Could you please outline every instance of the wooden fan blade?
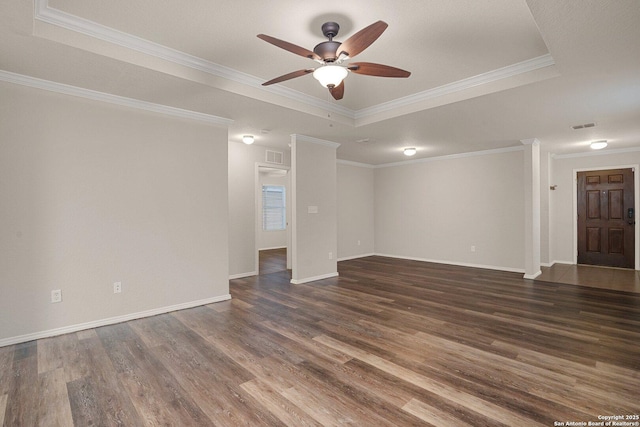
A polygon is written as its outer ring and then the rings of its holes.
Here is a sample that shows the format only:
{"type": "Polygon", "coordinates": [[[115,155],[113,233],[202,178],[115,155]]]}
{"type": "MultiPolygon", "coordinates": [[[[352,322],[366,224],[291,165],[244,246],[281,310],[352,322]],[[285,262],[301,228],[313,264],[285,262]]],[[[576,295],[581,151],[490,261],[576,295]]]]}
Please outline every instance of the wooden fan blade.
{"type": "Polygon", "coordinates": [[[313,72],[315,70],[313,69],[303,69],[305,70],[300,70],[289,73],[275,78],[262,84],[263,86],[267,86],[273,84],[288,80],[308,74],[313,72]]]}
{"type": "Polygon", "coordinates": [[[385,77],[406,78],[410,76],[410,72],[397,68],[381,64],[362,62],[348,64],[348,69],[357,74],[369,75],[372,76],[385,77]]]}
{"type": "Polygon", "coordinates": [[[262,34],[258,34],[257,37],[269,43],[288,51],[301,56],[311,59],[322,60],[317,54],[312,51],[288,42],[266,35],[262,34]]]}
{"type": "Polygon", "coordinates": [[[338,57],[342,54],[345,54],[352,58],[359,54],[369,46],[385,31],[388,26],[388,24],[383,21],[377,21],[353,35],[340,45],[336,53],[338,57]]]}
{"type": "Polygon", "coordinates": [[[339,85],[328,89],[335,100],[339,100],[343,98],[344,92],[344,81],[342,81],[339,85]]]}

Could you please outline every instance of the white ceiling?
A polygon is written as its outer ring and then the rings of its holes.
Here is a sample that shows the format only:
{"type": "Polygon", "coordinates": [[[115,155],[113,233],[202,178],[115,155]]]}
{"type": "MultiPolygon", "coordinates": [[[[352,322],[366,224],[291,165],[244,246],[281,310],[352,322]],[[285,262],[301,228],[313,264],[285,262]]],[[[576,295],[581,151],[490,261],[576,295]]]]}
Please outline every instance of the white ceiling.
{"type": "Polygon", "coordinates": [[[0,4],[0,70],[91,90],[234,120],[230,127],[230,139],[238,142],[243,134],[256,134],[256,144],[285,148],[291,133],[303,134],[340,143],[337,158],[377,165],[405,160],[401,149],[410,145],[418,148],[417,158],[520,146],[520,140],[538,137],[544,150],[561,155],[587,151],[590,140],[607,139],[610,143],[607,151],[640,147],[640,0],[482,0],[399,0],[389,1],[367,0],[304,2],[297,0],[193,1],[165,0],[37,0],[33,3],[16,0],[0,4]],[[291,71],[313,67],[318,64],[259,40],[255,35],[264,33],[310,49],[323,40],[320,25],[332,19],[342,25],[337,41],[380,19],[390,24],[384,34],[353,61],[378,62],[412,71],[409,79],[388,79],[352,74],[345,80],[345,99],[337,102],[309,75],[265,88],[260,83],[291,71]],[[597,127],[575,131],[570,126],[596,122],[597,127]]]}

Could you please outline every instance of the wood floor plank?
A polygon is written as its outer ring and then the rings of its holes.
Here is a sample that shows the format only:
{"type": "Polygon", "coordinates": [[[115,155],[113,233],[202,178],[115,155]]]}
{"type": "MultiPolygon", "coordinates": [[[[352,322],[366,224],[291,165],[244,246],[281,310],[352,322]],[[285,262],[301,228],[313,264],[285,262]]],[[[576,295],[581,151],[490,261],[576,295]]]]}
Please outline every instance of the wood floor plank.
{"type": "Polygon", "coordinates": [[[8,396],[7,394],[4,394],[0,395],[0,422],[2,425],[6,425],[5,421],[4,423],[5,418],[7,399],[8,401],[8,396]]]}
{"type": "Polygon", "coordinates": [[[38,424],[37,419],[38,411],[33,409],[38,407],[38,402],[39,384],[37,374],[37,354],[36,341],[14,345],[14,354],[11,373],[9,380],[7,401],[5,409],[4,425],[9,426],[14,426],[23,425],[34,426],[38,424]]]}
{"type": "Polygon", "coordinates": [[[264,382],[257,379],[255,379],[241,384],[242,389],[263,405],[269,411],[285,424],[293,427],[320,426],[321,424],[316,421],[290,401],[264,382]]]}
{"type": "Polygon", "coordinates": [[[445,427],[461,425],[467,424],[462,420],[449,414],[443,412],[438,409],[416,399],[411,399],[407,404],[402,407],[403,410],[415,416],[436,427],[445,427]]]}
{"type": "Polygon", "coordinates": [[[68,426],[73,425],[73,420],[65,378],[64,368],[60,367],[53,370],[48,370],[39,375],[39,390],[37,410],[38,410],[38,422],[40,426],[68,426]]]}

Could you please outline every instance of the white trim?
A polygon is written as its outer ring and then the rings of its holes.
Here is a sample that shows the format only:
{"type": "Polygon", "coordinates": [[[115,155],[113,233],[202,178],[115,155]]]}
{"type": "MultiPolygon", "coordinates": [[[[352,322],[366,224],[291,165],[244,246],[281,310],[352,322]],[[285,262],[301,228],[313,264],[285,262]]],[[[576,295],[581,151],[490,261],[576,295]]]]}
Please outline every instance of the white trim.
{"type": "Polygon", "coordinates": [[[533,274],[524,274],[523,277],[524,279],[533,280],[540,276],[542,273],[542,271],[541,270],[537,270],[539,271],[533,274]]]}
{"type": "MultiPolygon", "coordinates": [[[[611,150],[592,150],[588,152],[577,153],[571,154],[563,154],[559,155],[551,153],[551,157],[554,159],[562,159],[573,158],[586,157],[607,155],[622,154],[627,153],[636,152],[640,151],[640,147],[633,147],[631,148],[627,148],[611,150]]],[[[597,170],[596,168],[591,170],[597,170]]],[[[609,169],[608,167],[604,169],[609,169]]]]}
{"type": "Polygon", "coordinates": [[[429,259],[417,257],[401,256],[388,254],[376,253],[375,256],[378,256],[391,258],[408,260],[425,262],[441,264],[484,269],[503,271],[509,272],[520,273],[524,274],[525,270],[517,268],[489,265],[476,264],[460,262],[456,262],[447,260],[439,260],[429,259]]]}
{"type": "Polygon", "coordinates": [[[352,161],[344,160],[337,159],[336,162],[338,164],[353,166],[367,168],[373,169],[376,166],[369,164],[352,161]]]}
{"type": "Polygon", "coordinates": [[[6,71],[0,69],[0,81],[21,85],[29,87],[63,94],[126,107],[182,118],[194,120],[220,126],[229,126],[234,122],[233,120],[202,113],[134,99],[78,87],[27,76],[6,71]]]}
{"type": "Polygon", "coordinates": [[[75,332],[119,323],[152,316],[214,303],[225,301],[231,299],[231,295],[227,294],[221,296],[188,302],[160,308],[119,316],[54,329],[13,337],[2,339],[0,341],[0,347],[61,335],[75,332]]]}
{"type": "Polygon", "coordinates": [[[420,92],[394,100],[359,110],[355,112],[355,119],[358,120],[365,118],[420,102],[440,97],[497,81],[501,80],[549,66],[555,65],[555,61],[549,53],[535,58],[530,59],[464,79],[420,92]]]}
{"type": "Polygon", "coordinates": [[[575,263],[571,261],[555,260],[550,263],[542,264],[541,265],[545,267],[552,267],[556,264],[571,265],[576,265],[575,263]]]}
{"type": "Polygon", "coordinates": [[[298,280],[291,279],[290,283],[293,284],[302,284],[306,283],[325,279],[329,278],[338,277],[340,273],[336,272],[335,273],[331,273],[323,275],[312,277],[301,279],[296,279],[298,280]]]}
{"type": "Polygon", "coordinates": [[[239,279],[247,277],[256,276],[258,272],[254,271],[253,272],[249,272],[236,274],[232,275],[229,276],[229,280],[239,279]]]}
{"type": "Polygon", "coordinates": [[[540,145],[540,141],[536,138],[532,138],[528,139],[524,139],[520,142],[524,145],[533,145],[538,146],[540,145]]]}
{"type": "MultiPolygon", "coordinates": [[[[260,248],[259,247],[258,251],[268,250],[283,249],[283,248],[285,249],[288,247],[286,246],[275,246],[277,247],[260,248]]],[[[279,231],[283,231],[281,230],[276,230],[279,231]]]]}
{"type": "Polygon", "coordinates": [[[356,259],[373,256],[375,256],[375,253],[369,253],[367,254],[362,254],[345,257],[339,258],[338,257],[337,262],[338,262],[356,259]]]}
{"type": "Polygon", "coordinates": [[[637,218],[640,211],[640,164],[633,164],[631,165],[615,165],[579,168],[573,169],[573,183],[572,187],[573,197],[572,201],[573,205],[572,219],[573,223],[573,254],[574,260],[572,264],[577,265],[578,251],[578,227],[577,194],[577,176],[578,172],[616,169],[633,169],[634,181],[634,210],[636,213],[636,223],[634,226],[635,251],[634,270],[640,270],[640,222],[637,218]]]}
{"type": "Polygon", "coordinates": [[[293,138],[294,136],[296,141],[300,141],[312,143],[326,146],[337,149],[341,144],[334,142],[317,138],[299,134],[293,134],[289,135],[293,138]]]}
{"type": "Polygon", "coordinates": [[[516,147],[511,147],[463,153],[441,156],[424,158],[376,165],[373,168],[381,168],[401,166],[412,164],[454,159],[480,156],[506,153],[520,151],[524,151],[524,146],[514,146],[516,147]]]}

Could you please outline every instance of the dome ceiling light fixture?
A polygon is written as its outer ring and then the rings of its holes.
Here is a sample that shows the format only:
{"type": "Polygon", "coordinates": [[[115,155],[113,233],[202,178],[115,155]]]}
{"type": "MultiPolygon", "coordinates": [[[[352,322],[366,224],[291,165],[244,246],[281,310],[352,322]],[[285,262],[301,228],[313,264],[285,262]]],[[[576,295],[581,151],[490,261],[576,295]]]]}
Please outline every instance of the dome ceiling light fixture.
{"type": "Polygon", "coordinates": [[[255,140],[253,135],[244,135],[242,138],[242,142],[248,145],[249,145],[253,144],[254,140],[255,140]]]}
{"type": "Polygon", "coordinates": [[[417,149],[413,147],[408,147],[410,148],[405,148],[403,151],[404,155],[408,156],[412,156],[416,154],[417,153],[417,149]]]}
{"type": "Polygon", "coordinates": [[[598,150],[605,148],[608,145],[607,140],[601,140],[597,141],[591,142],[590,147],[591,149],[598,150]]]}

